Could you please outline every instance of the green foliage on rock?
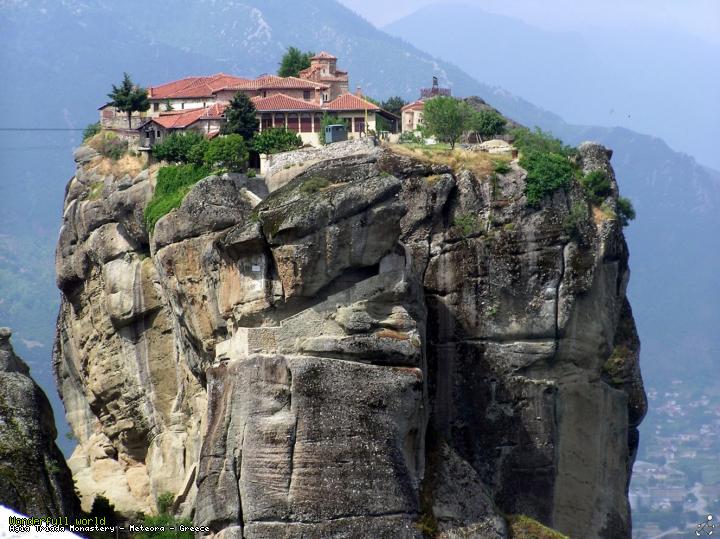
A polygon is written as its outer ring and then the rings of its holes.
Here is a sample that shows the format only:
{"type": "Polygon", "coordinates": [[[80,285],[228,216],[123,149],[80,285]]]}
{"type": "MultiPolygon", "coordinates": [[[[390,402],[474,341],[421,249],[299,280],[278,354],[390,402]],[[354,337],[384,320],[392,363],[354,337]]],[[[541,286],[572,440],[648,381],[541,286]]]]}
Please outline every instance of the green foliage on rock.
{"type": "Polygon", "coordinates": [[[147,111],[150,107],[150,103],[146,89],[138,86],[132,81],[128,73],[124,73],[123,80],[119,86],[112,85],[113,91],[107,94],[110,99],[110,104],[120,111],[126,112],[128,120],[128,128],[131,128],[131,118],[132,112],[139,111],[137,112],[147,111]]]}
{"type": "Polygon", "coordinates": [[[230,172],[243,172],[247,167],[247,163],[249,155],[246,143],[242,136],[238,134],[232,134],[225,136],[216,138],[209,142],[204,153],[204,164],[214,170],[222,170],[230,172]]]}
{"type": "Polygon", "coordinates": [[[576,202],[572,207],[569,213],[565,218],[563,222],[563,228],[566,234],[577,239],[581,235],[582,226],[588,219],[588,207],[586,203],[582,202],[576,202]]]}
{"type": "Polygon", "coordinates": [[[440,96],[429,100],[425,103],[423,111],[423,125],[425,130],[432,135],[439,141],[449,143],[452,150],[456,142],[467,128],[470,119],[473,113],[472,109],[464,102],[448,96],[440,96]]]}
{"type": "Polygon", "coordinates": [[[237,92],[225,110],[226,121],[221,128],[221,134],[237,134],[241,136],[246,140],[250,140],[258,128],[259,122],[256,116],[256,109],[250,98],[241,92],[237,92]]]}
{"type": "Polygon", "coordinates": [[[573,166],[565,156],[556,153],[552,153],[534,150],[522,155],[519,163],[527,172],[526,189],[527,204],[536,205],[546,196],[561,188],[565,188],[569,186],[573,176],[573,166]]]}
{"type": "Polygon", "coordinates": [[[507,122],[505,118],[494,110],[480,110],[472,113],[468,121],[468,130],[476,133],[480,140],[490,138],[504,133],[507,122]]]}
{"type": "Polygon", "coordinates": [[[282,57],[278,71],[278,75],[282,77],[297,77],[301,71],[311,66],[311,59],[316,53],[308,51],[304,53],[297,48],[296,47],[290,46],[282,57]]]}
{"type": "Polygon", "coordinates": [[[100,122],[90,123],[84,130],[83,133],[83,142],[89,139],[94,136],[101,131],[101,127],[100,122]]]}
{"type": "Polygon", "coordinates": [[[201,134],[192,131],[184,133],[175,133],[170,135],[161,142],[154,145],[152,149],[152,154],[156,159],[170,162],[183,164],[197,162],[192,159],[197,159],[197,155],[192,153],[194,147],[198,145],[202,145],[205,140],[201,134]]]}
{"type": "Polygon", "coordinates": [[[630,199],[623,197],[619,197],[617,201],[617,214],[622,226],[624,227],[628,225],[630,221],[635,219],[636,213],[632,203],[630,199]]]}
{"type": "Polygon", "coordinates": [[[252,143],[253,149],[259,153],[264,154],[271,154],[288,151],[301,147],[303,144],[301,137],[297,134],[284,128],[270,128],[255,134],[252,143]]]}
{"type": "Polygon", "coordinates": [[[162,167],[158,172],[155,190],[152,198],[145,209],[144,215],[147,231],[152,232],[157,221],[172,210],[180,206],[183,199],[195,183],[211,174],[209,167],[190,164],[162,167]]]}
{"type": "Polygon", "coordinates": [[[299,191],[305,194],[310,194],[315,193],[326,187],[330,186],[330,182],[327,178],[319,177],[311,177],[304,181],[300,187],[299,186],[299,191]]]}
{"type": "Polygon", "coordinates": [[[472,234],[479,232],[479,225],[477,217],[471,213],[463,213],[456,215],[453,221],[453,225],[458,231],[463,238],[466,238],[472,234]]]}
{"type": "Polygon", "coordinates": [[[158,495],[156,502],[157,502],[157,506],[159,514],[167,514],[171,508],[175,500],[174,496],[172,492],[167,491],[158,495]]]}
{"type": "Polygon", "coordinates": [[[606,172],[602,170],[595,170],[584,176],[580,181],[591,201],[595,204],[599,204],[608,196],[612,194],[611,183],[606,172]]]}
{"type": "Polygon", "coordinates": [[[508,162],[503,160],[500,160],[495,163],[494,168],[494,172],[497,174],[506,174],[510,172],[511,168],[508,162]]]}

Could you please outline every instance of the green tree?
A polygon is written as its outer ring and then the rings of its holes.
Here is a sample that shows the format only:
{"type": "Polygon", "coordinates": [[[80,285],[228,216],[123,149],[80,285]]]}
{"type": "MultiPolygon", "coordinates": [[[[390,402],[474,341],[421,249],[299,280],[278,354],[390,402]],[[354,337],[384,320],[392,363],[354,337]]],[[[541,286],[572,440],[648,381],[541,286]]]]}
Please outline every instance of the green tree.
{"type": "Polygon", "coordinates": [[[289,46],[287,51],[283,56],[281,60],[278,75],[282,77],[297,77],[301,71],[311,66],[311,59],[314,55],[314,52],[301,52],[297,47],[289,46]]]}
{"type": "Polygon", "coordinates": [[[174,133],[161,142],[154,145],[152,149],[152,154],[156,159],[176,163],[188,163],[193,162],[191,152],[196,145],[201,144],[205,139],[201,134],[191,131],[184,133],[174,133]]]}
{"type": "Polygon", "coordinates": [[[293,132],[283,128],[270,128],[255,134],[252,143],[253,149],[259,153],[266,154],[271,154],[288,151],[301,147],[303,144],[301,137],[293,132]]]}
{"type": "Polygon", "coordinates": [[[633,205],[630,199],[623,197],[619,197],[617,201],[617,214],[621,224],[623,227],[628,226],[629,222],[635,219],[636,215],[633,205]]]}
{"type": "Polygon", "coordinates": [[[561,140],[553,137],[551,133],[543,131],[538,127],[533,131],[525,127],[518,127],[511,131],[514,146],[524,153],[528,153],[532,150],[549,153],[556,153],[562,155],[569,156],[573,155],[578,151],[574,148],[563,144],[561,140]]]}
{"type": "Polygon", "coordinates": [[[496,135],[501,134],[505,131],[506,121],[504,117],[494,110],[483,109],[483,110],[473,112],[469,121],[468,128],[477,134],[481,142],[485,138],[490,138],[496,135]]]}
{"type": "Polygon", "coordinates": [[[398,96],[393,96],[382,102],[381,108],[398,116],[401,114],[401,110],[407,103],[402,97],[398,96]]]}
{"type": "Polygon", "coordinates": [[[138,111],[139,112],[147,111],[150,107],[147,90],[134,84],[129,75],[124,73],[123,81],[119,87],[112,85],[113,89],[111,93],[107,94],[110,99],[110,104],[117,109],[126,113],[128,120],[128,128],[131,128],[131,118],[132,112],[138,111]]]}
{"type": "Polygon", "coordinates": [[[243,171],[247,168],[248,154],[247,146],[243,137],[238,134],[230,134],[225,136],[216,138],[209,143],[204,155],[204,160],[206,165],[213,169],[223,169],[232,172],[239,172],[243,171]]]}
{"type": "Polygon", "coordinates": [[[455,144],[468,126],[472,111],[467,104],[454,98],[446,96],[439,96],[426,101],[423,111],[423,122],[425,130],[436,137],[441,142],[445,142],[450,144],[451,149],[454,148],[455,144]]]}
{"type": "Polygon", "coordinates": [[[226,121],[221,128],[221,133],[226,135],[233,134],[239,134],[246,140],[250,140],[258,128],[259,122],[256,116],[256,110],[254,105],[250,99],[242,92],[237,92],[226,109],[225,112],[226,121]]]}
{"type": "Polygon", "coordinates": [[[599,205],[604,199],[612,193],[611,184],[606,172],[602,170],[594,170],[583,177],[580,181],[592,202],[599,205]]]}

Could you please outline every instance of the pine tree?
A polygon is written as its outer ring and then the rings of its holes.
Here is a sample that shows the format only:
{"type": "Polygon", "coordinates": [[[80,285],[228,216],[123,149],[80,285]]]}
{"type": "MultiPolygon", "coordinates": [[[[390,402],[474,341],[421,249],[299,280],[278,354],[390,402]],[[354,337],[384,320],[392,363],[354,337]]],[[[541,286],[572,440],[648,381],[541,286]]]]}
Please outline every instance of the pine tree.
{"type": "Polygon", "coordinates": [[[311,66],[311,59],[314,55],[314,53],[309,51],[303,54],[298,48],[290,46],[287,50],[287,52],[283,55],[278,72],[278,75],[282,77],[297,77],[302,70],[311,66]]]}
{"type": "Polygon", "coordinates": [[[128,128],[132,129],[131,120],[132,112],[137,111],[141,112],[146,111],[150,108],[150,103],[148,97],[147,90],[134,84],[128,74],[124,73],[123,81],[119,87],[112,85],[113,91],[107,95],[111,99],[110,104],[120,111],[126,112],[128,120],[128,128]]]}
{"type": "Polygon", "coordinates": [[[254,105],[250,99],[241,92],[237,92],[225,111],[226,122],[221,129],[221,134],[239,134],[246,140],[251,140],[255,131],[257,131],[259,124],[256,114],[256,110],[254,105]]]}

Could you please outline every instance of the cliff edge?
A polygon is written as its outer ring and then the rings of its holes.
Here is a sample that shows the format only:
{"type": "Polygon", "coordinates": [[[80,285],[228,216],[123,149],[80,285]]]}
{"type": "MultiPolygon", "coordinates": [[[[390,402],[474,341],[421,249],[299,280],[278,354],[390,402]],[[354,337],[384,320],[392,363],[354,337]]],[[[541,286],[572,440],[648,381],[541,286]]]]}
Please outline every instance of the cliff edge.
{"type": "Polygon", "coordinates": [[[613,209],[619,196],[607,149],[593,143],[580,146],[576,160],[583,174],[601,169],[611,181],[604,212],[591,204],[577,181],[530,206],[525,193],[527,174],[514,159],[496,170],[456,162],[443,164],[365,142],[329,147],[307,159],[293,153],[280,176],[262,181],[236,174],[208,177],[195,185],[178,208],[160,219],[151,235],[144,228],[143,211],[154,190],[154,169],[109,162],[83,146],[76,154],[77,173],[68,185],[57,253],[58,286],[62,292],[54,364],[68,419],[80,443],[69,462],[86,509],[96,494],[106,495],[118,510],[153,512],[158,495],[172,492],[176,510],[223,537],[507,537],[506,514],[524,514],[574,537],[630,538],[631,522],[627,491],[646,402],[639,369],[639,341],[625,291],[629,276],[627,246],[613,209]]]}

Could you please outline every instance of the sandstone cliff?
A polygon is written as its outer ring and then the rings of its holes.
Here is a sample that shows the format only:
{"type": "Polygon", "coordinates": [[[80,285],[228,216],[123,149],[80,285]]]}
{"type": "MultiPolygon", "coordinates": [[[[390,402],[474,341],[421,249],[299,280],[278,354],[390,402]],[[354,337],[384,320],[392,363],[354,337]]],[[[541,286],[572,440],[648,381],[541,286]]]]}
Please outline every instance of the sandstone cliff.
{"type": "MultiPolygon", "coordinates": [[[[630,537],[627,489],[646,402],[639,370],[639,344],[625,290],[629,276],[627,249],[618,220],[589,207],[579,186],[557,192],[538,208],[529,208],[524,197],[525,172],[513,161],[505,174],[494,175],[417,160],[371,144],[346,144],[304,157],[297,153],[266,183],[240,175],[212,176],[195,185],[179,208],[161,219],[150,237],[144,228],[141,215],[154,186],[153,170],[113,167],[85,147],[76,152],[78,171],[68,186],[57,256],[58,285],[63,292],[54,365],[69,421],[80,442],[69,463],[87,509],[95,494],[105,494],[121,511],[153,511],[155,497],[168,490],[176,496],[175,509],[224,537],[506,537],[505,514],[524,513],[575,537],[630,537]]],[[[610,175],[613,193],[606,202],[612,210],[618,193],[607,150],[587,143],[579,149],[579,165],[585,172],[602,169],[610,175]]]]}
{"type": "MultiPolygon", "coordinates": [[[[14,352],[10,341],[11,331],[7,328],[0,328],[0,503],[17,511],[39,517],[75,516],[79,511],[79,503],[73,488],[72,478],[63,456],[55,443],[56,433],[54,416],[46,395],[30,376],[28,366],[14,352]]],[[[5,519],[3,527],[8,525],[5,519]]]]}

